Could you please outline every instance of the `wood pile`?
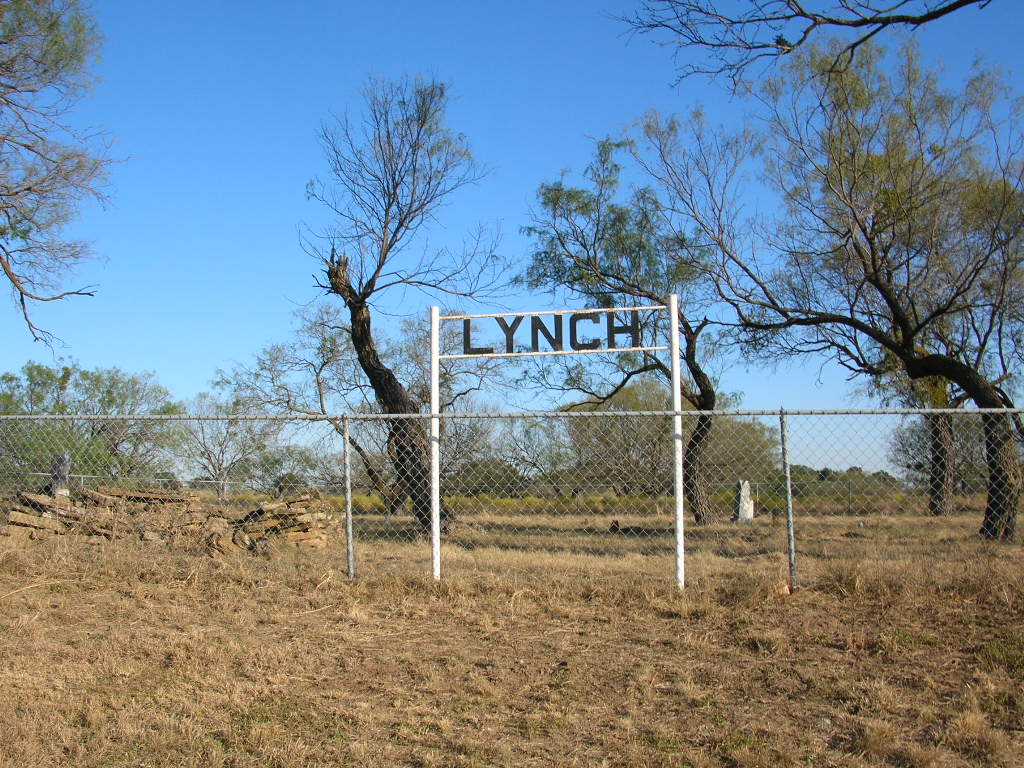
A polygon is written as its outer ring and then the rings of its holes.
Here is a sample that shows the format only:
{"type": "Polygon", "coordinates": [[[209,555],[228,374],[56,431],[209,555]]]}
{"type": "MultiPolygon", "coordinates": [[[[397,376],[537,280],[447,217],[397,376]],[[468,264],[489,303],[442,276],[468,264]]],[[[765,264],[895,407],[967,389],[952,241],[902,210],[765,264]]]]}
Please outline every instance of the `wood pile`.
{"type": "Polygon", "coordinates": [[[35,539],[71,534],[87,536],[93,542],[133,538],[146,542],[164,542],[171,546],[192,547],[198,542],[213,556],[245,551],[269,555],[276,545],[286,542],[309,548],[326,547],[329,522],[332,516],[317,494],[304,494],[261,503],[254,509],[240,511],[202,502],[198,493],[145,489],[100,488],[96,490],[84,489],[68,497],[22,492],[0,499],[0,536],[35,539]]]}

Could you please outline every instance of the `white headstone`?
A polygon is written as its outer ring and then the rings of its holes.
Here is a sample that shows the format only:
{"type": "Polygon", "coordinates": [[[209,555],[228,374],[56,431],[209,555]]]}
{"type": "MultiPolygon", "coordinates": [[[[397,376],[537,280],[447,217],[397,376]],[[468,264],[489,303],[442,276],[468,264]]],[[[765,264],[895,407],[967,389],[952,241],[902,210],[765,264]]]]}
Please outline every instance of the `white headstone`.
{"type": "Polygon", "coordinates": [[[733,520],[739,522],[752,522],[754,518],[754,503],[751,495],[750,482],[744,480],[737,483],[733,520]]]}
{"type": "MultiPolygon", "coordinates": [[[[69,487],[69,482],[71,463],[70,455],[67,452],[53,457],[51,465],[51,477],[48,489],[49,494],[57,498],[70,496],[69,487]]],[[[43,515],[48,516],[53,515],[53,512],[48,512],[43,515]]]]}

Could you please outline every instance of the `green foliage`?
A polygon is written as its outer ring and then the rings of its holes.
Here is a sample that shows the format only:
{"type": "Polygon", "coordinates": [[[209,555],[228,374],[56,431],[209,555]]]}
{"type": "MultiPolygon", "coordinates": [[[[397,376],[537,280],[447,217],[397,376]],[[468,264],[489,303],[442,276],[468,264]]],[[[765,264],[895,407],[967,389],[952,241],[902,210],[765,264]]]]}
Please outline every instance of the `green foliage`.
{"type": "MultiPolygon", "coordinates": [[[[862,500],[866,497],[891,497],[895,491],[903,489],[903,484],[894,476],[883,470],[868,472],[856,466],[841,470],[829,468],[815,469],[806,465],[794,464],[790,468],[790,475],[794,497],[847,503],[851,498],[862,500]]],[[[780,489],[784,487],[784,477],[779,471],[775,485],[780,489]]]]}
{"type": "Polygon", "coordinates": [[[979,650],[977,655],[979,660],[987,667],[991,669],[1003,669],[1012,677],[1020,681],[1024,681],[1024,640],[1019,636],[1013,635],[993,639],[985,643],[979,650]]]}
{"type": "Polygon", "coordinates": [[[702,248],[664,225],[664,207],[651,188],[636,189],[623,200],[619,199],[622,169],[615,156],[629,146],[627,142],[605,139],[597,143],[594,158],[584,172],[588,188],[568,186],[563,178],[556,182],[542,184],[538,191],[539,209],[532,224],[522,230],[536,241],[530,263],[521,279],[528,287],[549,290],[555,285],[585,297],[592,306],[607,307],[621,305],[628,296],[664,297],[696,279],[698,267],[703,258],[702,248]]]}
{"type": "MultiPolygon", "coordinates": [[[[42,2],[38,0],[7,0],[0,8],[0,40],[6,45],[18,44],[17,55],[33,58],[33,69],[50,83],[75,84],[80,76],[80,70],[94,50],[97,35],[81,2],[42,2]]],[[[7,67],[13,67],[15,63],[9,62],[7,67]]]]}
{"type": "Polygon", "coordinates": [[[529,481],[511,462],[496,458],[482,458],[467,461],[451,478],[445,485],[444,492],[462,496],[475,496],[483,494],[502,497],[516,497],[522,495],[529,481]]]}
{"type": "Polygon", "coordinates": [[[292,493],[309,486],[308,478],[293,472],[287,472],[276,477],[273,483],[273,490],[279,495],[286,495],[292,493]]]}
{"type": "Polygon", "coordinates": [[[29,319],[28,302],[52,300],[87,290],[69,291],[60,289],[72,267],[89,253],[85,244],[62,236],[82,199],[103,197],[100,190],[107,162],[93,135],[70,126],[65,115],[91,81],[85,69],[97,50],[99,40],[85,3],[78,0],[6,0],[0,9],[0,170],[0,268],[13,289],[31,333],[37,338],[49,338],[29,319]]]}
{"type": "Polygon", "coordinates": [[[169,468],[172,450],[181,443],[181,429],[175,422],[144,421],[128,418],[89,418],[101,416],[128,416],[136,414],[169,415],[182,413],[182,406],[172,400],[169,392],[157,383],[152,373],[129,374],[116,368],[88,370],[73,362],[50,366],[29,362],[19,372],[0,375],[0,413],[16,415],[73,415],[79,418],[56,421],[11,422],[0,434],[0,473],[48,473],[54,456],[69,452],[73,460],[72,473],[107,477],[148,475],[169,468]]]}
{"type": "Polygon", "coordinates": [[[74,92],[84,88],[88,81],[84,69],[96,52],[100,38],[84,3],[74,0],[6,0],[0,7],[0,43],[5,53],[2,66],[7,77],[15,77],[3,85],[10,90],[17,83],[39,82],[48,87],[74,92]]]}
{"type": "Polygon", "coordinates": [[[785,203],[787,216],[779,221],[775,240],[782,252],[781,268],[761,278],[772,287],[770,299],[747,309],[748,325],[780,328],[768,352],[830,352],[849,370],[873,377],[893,375],[934,375],[992,406],[993,394],[972,381],[973,372],[1012,391],[1022,351],[1020,274],[1024,264],[1024,189],[1021,176],[1021,144],[1015,128],[1024,104],[1010,98],[1006,82],[998,72],[976,65],[960,90],[944,88],[938,70],[926,68],[916,47],[909,43],[891,57],[870,44],[860,49],[853,65],[834,72],[836,48],[812,49],[793,57],[780,76],[770,79],[762,94],[768,111],[767,176],[785,203]],[[932,370],[920,370],[925,359],[932,370]]]}

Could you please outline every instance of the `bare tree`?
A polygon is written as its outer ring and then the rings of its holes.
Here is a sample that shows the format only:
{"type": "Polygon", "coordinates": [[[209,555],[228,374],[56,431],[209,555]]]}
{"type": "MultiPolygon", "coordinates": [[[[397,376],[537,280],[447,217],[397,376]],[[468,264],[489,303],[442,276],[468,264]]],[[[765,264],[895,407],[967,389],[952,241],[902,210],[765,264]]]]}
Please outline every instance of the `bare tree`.
{"type": "Polygon", "coordinates": [[[679,67],[679,79],[701,74],[728,76],[734,90],[738,90],[748,69],[759,62],[769,62],[797,51],[830,33],[847,33],[848,39],[832,58],[832,68],[841,68],[851,61],[857,49],[883,31],[900,27],[915,29],[967,7],[986,8],[993,0],[752,0],[746,3],[736,3],[731,0],[643,0],[638,10],[625,19],[637,33],[668,37],[664,44],[674,48],[679,67]],[[689,58],[691,51],[697,60],[689,58]]]}
{"type": "Polygon", "coordinates": [[[72,127],[66,117],[89,83],[86,66],[97,50],[98,36],[81,0],[19,0],[0,4],[0,212],[0,270],[9,283],[30,334],[37,340],[52,340],[52,335],[38,327],[30,317],[30,303],[56,301],[72,295],[92,295],[90,288],[62,289],[70,270],[89,254],[83,242],[66,239],[62,233],[84,199],[102,199],[101,187],[107,162],[96,147],[96,135],[72,127]]]}
{"type": "MultiPolygon", "coordinates": [[[[236,367],[230,374],[220,374],[221,383],[233,387],[245,400],[278,413],[324,416],[338,435],[344,435],[343,414],[360,413],[375,410],[373,391],[362,374],[343,312],[336,304],[319,304],[298,312],[299,326],[290,342],[273,345],[258,353],[253,363],[236,367]]],[[[419,404],[429,398],[429,335],[424,322],[409,318],[402,322],[399,339],[380,339],[381,356],[419,404]]],[[[379,431],[387,425],[358,422],[349,425],[348,442],[362,462],[369,482],[382,499],[389,516],[408,500],[401,485],[387,467],[387,447],[376,445],[379,431]]],[[[501,383],[500,363],[492,359],[445,359],[440,363],[441,412],[449,412],[462,400],[483,388],[484,382],[501,383]]],[[[443,327],[440,343],[442,353],[456,352],[461,342],[452,326],[443,327]]],[[[444,445],[452,441],[453,435],[445,433],[444,445]]]]}
{"type": "MultiPolygon", "coordinates": [[[[416,79],[395,81],[373,80],[364,88],[365,112],[356,124],[344,115],[323,126],[320,138],[331,172],[329,181],[312,181],[307,194],[327,207],[337,219],[334,228],[325,235],[330,250],[319,253],[325,268],[322,288],[343,300],[349,315],[345,329],[360,367],[381,409],[388,414],[416,414],[422,405],[382,357],[372,326],[372,305],[388,289],[413,288],[468,297],[485,287],[496,263],[482,231],[462,253],[425,251],[421,257],[411,256],[412,244],[453,193],[481,179],[482,172],[472,158],[465,138],[447,128],[444,121],[448,97],[444,84],[416,79]]],[[[405,495],[412,501],[414,517],[426,529],[430,522],[430,501],[428,445],[424,424],[414,419],[389,420],[388,452],[405,495]]]]}
{"type": "MultiPolygon", "coordinates": [[[[252,364],[238,366],[229,374],[221,373],[218,383],[235,389],[246,401],[278,413],[325,416],[337,434],[345,434],[343,419],[338,415],[360,407],[372,393],[363,381],[347,332],[347,326],[337,307],[325,304],[305,309],[298,314],[299,326],[290,342],[272,345],[259,352],[252,364]]],[[[363,462],[368,477],[390,511],[403,500],[399,490],[387,480],[387,473],[376,454],[364,446],[364,442],[350,429],[348,442],[363,462]]]]}
{"type": "Polygon", "coordinates": [[[534,418],[515,419],[504,428],[498,437],[498,454],[508,458],[508,463],[530,488],[532,493],[546,493],[540,489],[547,487],[557,496],[572,491],[571,481],[573,477],[572,468],[576,460],[564,419],[538,417],[534,418]]]}
{"type": "MultiPolygon", "coordinates": [[[[653,156],[648,167],[674,192],[672,202],[721,255],[716,274],[719,294],[734,307],[747,347],[770,355],[827,354],[856,375],[882,376],[898,370],[913,381],[939,377],[980,408],[1000,409],[1010,406],[1021,337],[1019,310],[1024,283],[1024,144],[1015,129],[1020,105],[1001,103],[1002,85],[992,74],[977,69],[961,94],[942,90],[934,73],[922,71],[915,48],[907,46],[892,77],[882,73],[879,50],[863,48],[853,67],[826,77],[805,77],[808,70],[821,73],[829,67],[835,51],[806,55],[767,87],[766,181],[782,196],[783,208],[773,225],[748,227],[739,205],[745,163],[758,147],[756,136],[712,134],[698,117],[685,124],[651,115],[646,128],[653,156]]],[[[991,412],[983,416],[988,474],[987,503],[981,533],[991,539],[1011,539],[1023,486],[1009,417],[991,412]]]]}
{"type": "Polygon", "coordinates": [[[273,420],[245,418],[253,415],[251,405],[238,396],[221,397],[208,393],[200,393],[189,406],[189,413],[198,418],[184,422],[182,445],[184,458],[189,461],[214,483],[219,498],[226,498],[229,482],[243,482],[254,474],[254,464],[263,452],[275,443],[283,427],[283,422],[273,420]]]}

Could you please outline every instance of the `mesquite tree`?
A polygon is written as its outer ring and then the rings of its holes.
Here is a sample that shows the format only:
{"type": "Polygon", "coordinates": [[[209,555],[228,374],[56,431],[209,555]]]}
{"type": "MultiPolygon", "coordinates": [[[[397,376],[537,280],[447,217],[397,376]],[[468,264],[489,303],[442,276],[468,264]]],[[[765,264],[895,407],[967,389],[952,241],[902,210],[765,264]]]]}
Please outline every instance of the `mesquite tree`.
{"type": "Polygon", "coordinates": [[[74,361],[61,362],[55,366],[29,362],[18,371],[0,374],[0,414],[53,414],[76,415],[75,419],[31,422],[16,430],[0,431],[0,474],[11,470],[37,472],[47,468],[53,454],[70,450],[75,474],[116,475],[123,477],[146,477],[171,468],[173,455],[180,441],[180,430],[175,422],[133,418],[139,414],[170,415],[181,413],[183,409],[151,373],[131,374],[116,368],[86,369],[74,361]]]}
{"type": "MultiPolygon", "coordinates": [[[[827,354],[856,375],[885,376],[898,369],[912,381],[941,378],[981,409],[1006,409],[1020,368],[1024,293],[1024,143],[1016,131],[1021,105],[1003,100],[1005,88],[994,74],[977,68],[960,93],[942,89],[935,73],[923,70],[914,47],[903,48],[890,74],[883,70],[880,50],[865,45],[847,70],[833,72],[834,49],[799,55],[783,75],[768,82],[763,97],[766,115],[764,135],[711,133],[698,116],[686,123],[651,116],[646,129],[652,152],[651,168],[674,193],[670,204],[687,215],[720,256],[714,272],[720,296],[732,306],[747,347],[770,355],[827,354]],[[783,201],[778,216],[768,221],[744,221],[737,203],[746,162],[761,146],[765,162],[762,179],[783,201]]],[[[1023,484],[1010,416],[996,412],[983,415],[987,472],[987,499],[981,534],[1000,541],[1012,538],[1023,484]]]]}
{"type": "Polygon", "coordinates": [[[836,71],[849,65],[858,49],[878,34],[890,29],[915,29],[966,8],[984,9],[991,0],[769,0],[738,3],[727,0],[641,0],[639,9],[625,19],[635,32],[652,35],[674,50],[679,66],[679,80],[694,75],[723,75],[729,78],[734,90],[739,90],[748,70],[802,50],[830,35],[845,34],[844,42],[834,53],[829,69],[836,71]]]}
{"type": "Polygon", "coordinates": [[[258,473],[257,467],[263,455],[275,445],[285,425],[284,421],[262,418],[253,409],[254,404],[235,393],[228,393],[224,396],[208,393],[199,393],[188,406],[189,415],[200,417],[181,422],[182,428],[181,454],[193,469],[199,470],[207,481],[213,482],[219,499],[226,499],[230,484],[247,482],[258,473]]]}
{"type": "Polygon", "coordinates": [[[63,287],[72,268],[89,254],[87,245],[64,235],[82,200],[101,199],[106,163],[97,134],[74,126],[67,116],[91,81],[86,68],[98,49],[98,37],[85,3],[78,0],[8,0],[0,4],[0,273],[9,283],[28,330],[36,340],[50,341],[53,336],[33,323],[29,307],[35,303],[56,301],[72,295],[93,295],[89,288],[67,289],[63,287]]]}
{"type": "MultiPolygon", "coordinates": [[[[708,368],[713,348],[708,335],[707,304],[700,298],[701,262],[707,257],[704,249],[673,227],[655,189],[641,188],[624,197],[619,192],[621,169],[615,155],[629,144],[604,139],[597,144],[595,156],[584,173],[587,188],[568,186],[564,179],[541,185],[538,192],[539,206],[525,232],[534,238],[536,245],[523,279],[530,287],[563,290],[586,299],[590,306],[618,306],[641,303],[665,305],[673,292],[682,295],[679,316],[680,345],[684,371],[680,394],[687,406],[698,411],[714,411],[718,398],[717,383],[708,368]]],[[[713,511],[704,463],[714,423],[711,414],[701,414],[695,419],[684,452],[684,497],[696,524],[708,522],[713,511]]],[[[596,384],[593,376],[566,376],[571,388],[589,394],[589,404],[603,403],[618,394],[637,376],[649,372],[671,381],[671,361],[655,352],[644,352],[639,358],[634,354],[619,356],[612,374],[596,384]]],[[[654,316],[646,329],[659,344],[669,329],[654,316]]]]}
{"type": "MultiPolygon", "coordinates": [[[[333,302],[308,306],[297,313],[298,324],[289,341],[268,346],[255,355],[253,362],[237,366],[229,373],[221,373],[220,383],[234,387],[247,401],[278,413],[325,417],[338,436],[346,434],[342,413],[376,412],[373,390],[367,383],[355,353],[345,308],[333,302]]],[[[423,403],[429,398],[429,332],[421,318],[408,318],[401,324],[399,338],[375,337],[380,356],[414,400],[423,403]]],[[[396,514],[407,501],[403,486],[389,467],[386,445],[387,423],[358,420],[349,423],[348,440],[363,466],[368,483],[381,498],[389,515],[396,514]]],[[[500,384],[500,367],[494,359],[444,359],[439,363],[440,411],[447,414],[486,383],[500,384]]],[[[452,422],[442,422],[443,449],[454,447],[460,455],[465,449],[465,429],[451,429],[452,422]]],[[[440,349],[446,355],[462,349],[456,326],[449,325],[441,328],[440,349]]],[[[448,471],[452,462],[442,461],[448,471]]],[[[445,450],[441,459],[450,458],[445,450]]]]}
{"type": "MultiPolygon", "coordinates": [[[[444,84],[420,79],[373,80],[362,90],[366,108],[358,122],[342,115],[324,124],[319,137],[330,168],[330,177],[309,183],[308,195],[331,210],[336,222],[325,235],[327,250],[318,254],[324,268],[321,288],[343,300],[349,318],[343,330],[351,342],[358,365],[384,414],[418,414],[422,405],[383,357],[372,326],[373,305],[388,289],[411,288],[467,296],[486,286],[495,262],[482,233],[460,254],[443,251],[416,257],[410,253],[421,232],[456,191],[481,179],[482,171],[474,161],[465,138],[446,127],[447,90],[444,84]]],[[[426,422],[414,418],[388,421],[388,452],[404,496],[411,500],[414,517],[427,530],[430,524],[430,473],[426,422]]],[[[443,522],[448,519],[447,509],[442,509],[443,522]]]]}

